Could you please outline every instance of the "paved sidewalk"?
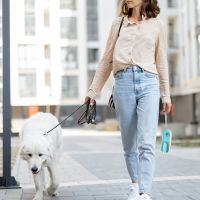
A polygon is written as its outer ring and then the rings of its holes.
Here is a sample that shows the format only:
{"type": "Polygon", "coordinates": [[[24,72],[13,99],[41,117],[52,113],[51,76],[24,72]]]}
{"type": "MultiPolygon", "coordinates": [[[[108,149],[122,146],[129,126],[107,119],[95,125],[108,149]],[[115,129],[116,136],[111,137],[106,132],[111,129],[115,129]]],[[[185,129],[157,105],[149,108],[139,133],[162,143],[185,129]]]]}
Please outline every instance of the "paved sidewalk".
{"type": "MultiPolygon", "coordinates": [[[[61,162],[61,184],[58,197],[52,198],[48,197],[45,193],[45,200],[55,199],[58,200],[127,200],[128,188],[130,183],[125,164],[122,149],[120,136],[118,132],[108,133],[109,132],[86,131],[63,129],[64,139],[64,151],[61,162]]],[[[173,146],[169,155],[163,155],[160,151],[160,147],[158,143],[156,154],[156,172],[152,192],[153,200],[200,200],[200,148],[182,148],[173,146]]],[[[6,190],[0,193],[0,200],[32,200],[35,192],[31,173],[28,170],[25,162],[18,159],[13,171],[13,174],[21,184],[23,191],[6,190]]],[[[48,176],[46,176],[48,182],[48,176]]]]}

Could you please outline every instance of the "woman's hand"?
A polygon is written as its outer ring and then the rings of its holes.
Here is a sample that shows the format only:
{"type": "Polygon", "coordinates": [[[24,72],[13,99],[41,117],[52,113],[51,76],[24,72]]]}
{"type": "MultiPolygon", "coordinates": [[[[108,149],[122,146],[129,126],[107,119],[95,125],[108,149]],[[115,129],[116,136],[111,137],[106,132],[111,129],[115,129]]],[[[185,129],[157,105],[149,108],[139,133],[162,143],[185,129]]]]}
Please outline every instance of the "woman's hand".
{"type": "Polygon", "coordinates": [[[169,113],[171,110],[172,104],[170,103],[163,103],[162,113],[163,112],[169,113]]]}
{"type": "Polygon", "coordinates": [[[85,98],[85,102],[86,104],[89,100],[89,105],[94,105],[95,101],[95,99],[91,99],[90,97],[86,96],[85,98]]]}

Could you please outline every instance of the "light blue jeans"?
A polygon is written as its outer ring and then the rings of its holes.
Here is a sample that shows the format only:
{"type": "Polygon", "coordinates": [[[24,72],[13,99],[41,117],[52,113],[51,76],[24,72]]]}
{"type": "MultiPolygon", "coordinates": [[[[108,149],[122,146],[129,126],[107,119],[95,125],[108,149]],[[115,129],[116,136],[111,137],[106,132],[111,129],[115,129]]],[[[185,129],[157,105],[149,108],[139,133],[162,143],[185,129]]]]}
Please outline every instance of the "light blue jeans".
{"type": "Polygon", "coordinates": [[[159,107],[160,94],[159,83],[159,79],[157,74],[147,71],[137,65],[127,67],[127,68],[119,71],[114,75],[115,79],[113,97],[116,109],[116,117],[119,122],[122,140],[123,147],[127,168],[132,181],[138,181],[139,185],[140,193],[146,193],[150,194],[153,180],[155,164],[155,157],[156,135],[158,125],[159,107]]]}

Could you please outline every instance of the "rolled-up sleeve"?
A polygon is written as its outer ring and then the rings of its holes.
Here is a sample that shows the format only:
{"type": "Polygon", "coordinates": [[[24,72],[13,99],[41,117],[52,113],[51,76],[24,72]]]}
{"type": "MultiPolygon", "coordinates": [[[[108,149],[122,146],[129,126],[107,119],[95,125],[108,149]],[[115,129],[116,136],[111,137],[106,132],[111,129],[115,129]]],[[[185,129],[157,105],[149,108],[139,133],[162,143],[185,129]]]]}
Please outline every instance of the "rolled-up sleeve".
{"type": "Polygon", "coordinates": [[[160,91],[162,103],[171,103],[170,93],[169,78],[169,73],[167,55],[167,47],[168,49],[167,38],[166,29],[163,22],[161,20],[160,22],[159,31],[156,46],[156,54],[155,52],[156,67],[159,74],[160,87],[160,91]]]}
{"type": "Polygon", "coordinates": [[[117,38],[118,32],[118,22],[121,20],[118,18],[113,21],[109,34],[109,35],[107,39],[105,50],[100,61],[95,73],[92,83],[89,88],[87,95],[88,96],[93,99],[98,95],[99,95],[112,70],[112,66],[113,54],[114,49],[117,38]]]}

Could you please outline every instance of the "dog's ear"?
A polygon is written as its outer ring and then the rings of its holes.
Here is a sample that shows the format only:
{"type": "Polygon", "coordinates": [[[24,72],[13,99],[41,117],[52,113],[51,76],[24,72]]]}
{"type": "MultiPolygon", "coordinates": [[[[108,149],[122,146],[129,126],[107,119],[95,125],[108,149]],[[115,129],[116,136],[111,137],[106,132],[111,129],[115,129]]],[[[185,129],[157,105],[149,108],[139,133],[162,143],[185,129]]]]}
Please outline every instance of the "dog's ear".
{"type": "Polygon", "coordinates": [[[49,145],[48,148],[48,152],[51,159],[52,159],[54,154],[52,145],[49,145]]]}
{"type": "Polygon", "coordinates": [[[20,154],[19,152],[21,158],[24,160],[25,160],[25,154],[24,150],[25,148],[25,144],[23,142],[20,147],[20,151],[19,149],[20,154]]]}

